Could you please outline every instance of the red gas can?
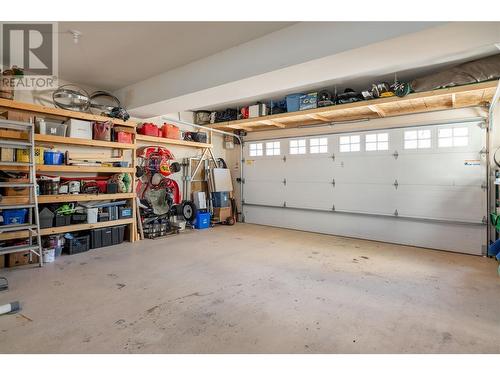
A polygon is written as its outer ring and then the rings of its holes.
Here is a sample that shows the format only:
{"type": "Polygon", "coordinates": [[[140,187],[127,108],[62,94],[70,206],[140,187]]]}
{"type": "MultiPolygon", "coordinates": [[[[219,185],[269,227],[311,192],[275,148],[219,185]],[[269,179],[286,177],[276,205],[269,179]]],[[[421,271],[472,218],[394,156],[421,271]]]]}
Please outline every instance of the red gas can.
{"type": "Polygon", "coordinates": [[[164,124],[161,129],[162,131],[162,137],[165,138],[176,139],[180,139],[180,131],[178,127],[172,124],[164,123],[164,124]]]}
{"type": "Polygon", "coordinates": [[[143,135],[152,136],[160,136],[160,130],[155,124],[151,123],[143,123],[141,127],[139,128],[138,132],[143,135]]]}

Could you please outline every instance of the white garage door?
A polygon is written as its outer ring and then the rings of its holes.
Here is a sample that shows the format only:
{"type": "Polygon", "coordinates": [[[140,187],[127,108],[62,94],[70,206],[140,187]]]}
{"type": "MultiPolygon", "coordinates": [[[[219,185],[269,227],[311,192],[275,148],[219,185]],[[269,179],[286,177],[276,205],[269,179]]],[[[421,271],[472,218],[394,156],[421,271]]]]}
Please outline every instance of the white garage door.
{"type": "Polygon", "coordinates": [[[486,186],[486,132],[479,123],[454,124],[392,129],[319,136],[246,142],[244,149],[245,160],[244,179],[244,216],[246,222],[440,249],[482,255],[486,244],[487,191],[486,186]]]}

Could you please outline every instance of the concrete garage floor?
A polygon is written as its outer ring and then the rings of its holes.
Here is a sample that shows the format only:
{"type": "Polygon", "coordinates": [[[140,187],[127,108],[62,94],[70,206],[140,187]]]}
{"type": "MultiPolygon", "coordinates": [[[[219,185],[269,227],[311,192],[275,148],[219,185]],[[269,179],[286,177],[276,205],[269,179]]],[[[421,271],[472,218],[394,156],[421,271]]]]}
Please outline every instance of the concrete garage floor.
{"type": "Polygon", "coordinates": [[[0,316],[0,352],[11,353],[364,353],[500,353],[500,284],[495,261],[486,258],[238,223],[235,227],[219,227],[201,232],[190,232],[174,237],[94,250],[83,254],[63,257],[41,269],[1,270],[0,274],[9,278],[11,291],[0,293],[0,304],[19,299],[23,306],[22,314],[0,316]]]}

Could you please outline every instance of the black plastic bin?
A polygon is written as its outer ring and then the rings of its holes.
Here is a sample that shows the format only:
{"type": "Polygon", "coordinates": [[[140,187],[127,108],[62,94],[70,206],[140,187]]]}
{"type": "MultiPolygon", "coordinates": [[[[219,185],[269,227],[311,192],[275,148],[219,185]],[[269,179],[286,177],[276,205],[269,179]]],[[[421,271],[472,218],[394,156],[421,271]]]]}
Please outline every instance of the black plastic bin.
{"type": "Polygon", "coordinates": [[[66,226],[71,224],[71,216],[69,215],[55,215],[54,221],[54,225],[55,227],[66,226]]]}
{"type": "Polygon", "coordinates": [[[111,246],[113,243],[112,234],[113,232],[112,227],[107,227],[109,228],[104,228],[94,229],[90,231],[91,243],[91,248],[93,249],[102,247],[111,246]]]}
{"type": "Polygon", "coordinates": [[[124,241],[125,225],[122,225],[118,226],[112,227],[112,241],[113,245],[121,244],[124,241]]]}
{"type": "Polygon", "coordinates": [[[67,239],[65,243],[64,249],[64,253],[72,255],[72,254],[76,254],[88,251],[89,247],[90,239],[88,235],[83,236],[75,237],[72,239],[67,239]]]}
{"type": "Polygon", "coordinates": [[[86,223],[87,221],[87,214],[75,213],[71,215],[71,222],[74,224],[86,223]]]}

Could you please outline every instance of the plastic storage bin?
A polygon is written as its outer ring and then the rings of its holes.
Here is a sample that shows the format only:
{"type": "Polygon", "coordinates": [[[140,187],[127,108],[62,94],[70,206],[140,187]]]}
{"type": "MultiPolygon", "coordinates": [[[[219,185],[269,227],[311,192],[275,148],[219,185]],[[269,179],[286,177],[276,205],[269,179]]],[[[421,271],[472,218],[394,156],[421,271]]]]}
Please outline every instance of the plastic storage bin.
{"type": "Polygon", "coordinates": [[[299,93],[295,94],[291,94],[286,96],[286,102],[287,112],[292,112],[299,111],[300,105],[300,97],[305,94],[299,93]]]}
{"type": "Polygon", "coordinates": [[[64,155],[62,152],[54,151],[44,151],[44,163],[47,165],[62,165],[64,162],[64,155]]]}
{"type": "Polygon", "coordinates": [[[52,122],[48,122],[43,119],[38,119],[36,122],[36,132],[40,134],[59,136],[63,136],[62,137],[66,136],[67,129],[67,125],[65,124],[56,123],[52,122]]]}
{"type": "Polygon", "coordinates": [[[108,228],[103,228],[95,229],[90,231],[91,244],[91,248],[93,249],[102,247],[111,246],[113,243],[113,231],[112,227],[106,227],[108,228]]]}
{"type": "Polygon", "coordinates": [[[75,237],[71,239],[67,239],[65,243],[64,252],[71,255],[74,254],[85,252],[89,250],[89,237],[90,236],[87,235],[83,236],[75,237]]]}
{"type": "Polygon", "coordinates": [[[212,192],[213,204],[214,207],[219,207],[217,208],[224,207],[229,207],[230,205],[229,192],[212,192]]]}
{"type": "Polygon", "coordinates": [[[112,244],[115,245],[120,244],[124,241],[125,225],[119,225],[121,226],[116,226],[111,228],[112,230],[112,244]]]}
{"type": "Polygon", "coordinates": [[[92,139],[92,122],[88,121],[73,119],[69,119],[68,122],[68,136],[72,138],[92,139]]]}
{"type": "Polygon", "coordinates": [[[195,223],[194,225],[196,229],[204,229],[209,228],[210,224],[210,217],[211,219],[210,213],[202,212],[198,211],[196,215],[195,223]]]}
{"type": "Polygon", "coordinates": [[[11,225],[24,224],[26,220],[26,216],[28,211],[27,209],[8,209],[2,211],[3,222],[0,224],[5,225],[11,225]]]}
{"type": "Polygon", "coordinates": [[[54,224],[55,227],[66,226],[70,225],[71,223],[71,215],[55,215],[54,224]]]}

